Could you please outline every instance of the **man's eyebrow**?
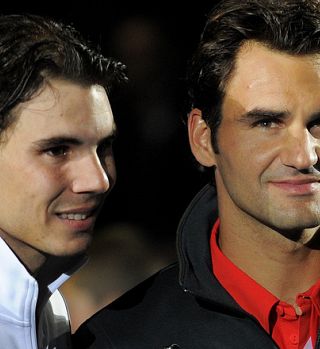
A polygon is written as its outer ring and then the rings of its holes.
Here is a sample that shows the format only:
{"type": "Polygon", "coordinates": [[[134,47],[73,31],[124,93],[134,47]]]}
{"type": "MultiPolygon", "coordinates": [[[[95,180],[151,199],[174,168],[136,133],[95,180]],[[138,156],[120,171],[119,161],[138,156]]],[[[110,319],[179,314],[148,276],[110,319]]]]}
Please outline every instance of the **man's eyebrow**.
{"type": "MultiPolygon", "coordinates": [[[[68,144],[69,145],[82,145],[84,142],[79,138],[67,136],[55,136],[50,138],[42,139],[38,140],[34,142],[34,145],[39,147],[42,148],[59,146],[68,144]]],[[[103,138],[99,140],[98,144],[106,143],[111,142],[116,138],[117,134],[117,132],[115,128],[110,134],[103,138]]]]}
{"type": "MultiPolygon", "coordinates": [[[[242,122],[252,122],[260,120],[265,118],[266,119],[285,119],[289,117],[291,112],[287,111],[280,111],[270,110],[266,109],[256,108],[240,115],[239,120],[242,122]]],[[[308,117],[311,122],[320,119],[320,110],[313,113],[308,117]]]]}
{"type": "Polygon", "coordinates": [[[240,116],[240,121],[253,121],[260,120],[263,118],[267,118],[274,119],[272,118],[283,119],[288,118],[290,114],[289,111],[279,111],[257,108],[256,108],[246,112],[240,116]]]}
{"type": "Polygon", "coordinates": [[[34,142],[34,145],[45,148],[46,147],[52,147],[61,145],[65,144],[80,145],[83,143],[80,139],[74,137],[66,136],[55,136],[57,137],[52,137],[44,139],[41,139],[34,142]]]}

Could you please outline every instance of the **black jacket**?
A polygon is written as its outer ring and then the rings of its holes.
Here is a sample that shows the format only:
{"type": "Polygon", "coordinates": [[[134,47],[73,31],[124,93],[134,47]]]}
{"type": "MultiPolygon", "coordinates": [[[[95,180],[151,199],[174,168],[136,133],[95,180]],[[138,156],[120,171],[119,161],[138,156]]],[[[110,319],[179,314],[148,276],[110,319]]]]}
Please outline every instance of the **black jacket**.
{"type": "Polygon", "coordinates": [[[198,194],[191,203],[183,217],[178,229],[177,245],[179,260],[179,265],[169,266],[125,294],[117,300],[96,314],[82,325],[73,337],[75,349],[91,348],[104,349],[162,349],[166,348],[179,349],[222,349],[226,348],[247,349],[266,349],[277,348],[276,344],[255,319],[243,310],[224,289],[215,278],[212,271],[209,240],[213,224],[217,217],[217,207],[215,189],[210,185],[206,185],[198,194]]]}

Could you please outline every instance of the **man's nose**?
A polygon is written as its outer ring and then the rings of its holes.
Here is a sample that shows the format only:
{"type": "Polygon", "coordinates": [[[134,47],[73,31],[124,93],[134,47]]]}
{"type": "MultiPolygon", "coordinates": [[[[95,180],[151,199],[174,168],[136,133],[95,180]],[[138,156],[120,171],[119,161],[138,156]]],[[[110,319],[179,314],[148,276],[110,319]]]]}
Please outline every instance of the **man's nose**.
{"type": "Polygon", "coordinates": [[[87,156],[77,159],[74,165],[73,172],[72,191],[76,193],[95,193],[100,194],[105,192],[109,190],[110,184],[108,176],[106,171],[97,154],[88,154],[87,156]]]}
{"type": "Polygon", "coordinates": [[[298,132],[288,132],[284,146],[281,155],[281,160],[284,165],[296,168],[298,170],[308,169],[312,167],[317,164],[319,157],[319,148],[320,144],[319,140],[313,137],[307,129],[304,129],[298,132]]]}

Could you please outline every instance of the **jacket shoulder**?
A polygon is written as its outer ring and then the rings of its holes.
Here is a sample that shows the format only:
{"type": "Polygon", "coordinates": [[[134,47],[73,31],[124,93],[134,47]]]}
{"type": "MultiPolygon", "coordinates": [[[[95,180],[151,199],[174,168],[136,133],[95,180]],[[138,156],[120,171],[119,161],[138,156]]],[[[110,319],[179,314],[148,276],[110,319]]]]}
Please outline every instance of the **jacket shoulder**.
{"type": "Polygon", "coordinates": [[[82,325],[73,337],[74,348],[79,349],[89,348],[94,349],[167,349],[171,348],[192,349],[217,349],[234,348],[235,342],[238,349],[254,348],[258,346],[262,349],[272,349],[276,348],[272,340],[256,321],[249,317],[231,313],[226,309],[222,309],[210,301],[200,298],[189,292],[185,292],[179,284],[179,273],[177,265],[172,265],[162,270],[125,294],[117,300],[100,311],[82,325]]]}
{"type": "Polygon", "coordinates": [[[139,284],[127,292],[102,310],[97,316],[107,315],[108,312],[112,312],[113,317],[115,312],[128,311],[134,311],[135,309],[139,312],[142,311],[145,306],[149,306],[149,301],[154,307],[155,303],[154,300],[158,300],[163,297],[170,299],[170,296],[176,293],[180,293],[181,289],[179,285],[178,278],[179,271],[177,265],[173,264],[161,270],[139,284]]]}
{"type": "Polygon", "coordinates": [[[138,333],[145,328],[149,331],[156,331],[159,322],[165,322],[167,310],[175,308],[174,306],[184,293],[178,282],[179,271],[177,264],[172,264],[153,275],[105,307],[83,323],[73,336],[73,344],[75,348],[98,348],[102,345],[107,348],[117,348],[111,344],[114,339],[119,340],[121,333],[131,334],[138,333]],[[107,342],[110,346],[105,346],[107,342]]]}

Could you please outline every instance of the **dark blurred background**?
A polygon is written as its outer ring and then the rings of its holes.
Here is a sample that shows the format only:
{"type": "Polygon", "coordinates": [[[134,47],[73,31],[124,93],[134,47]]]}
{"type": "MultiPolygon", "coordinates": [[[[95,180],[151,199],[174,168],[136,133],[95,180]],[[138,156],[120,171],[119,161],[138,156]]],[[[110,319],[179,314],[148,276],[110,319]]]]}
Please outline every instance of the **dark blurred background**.
{"type": "MultiPolygon", "coordinates": [[[[110,98],[119,133],[114,148],[118,176],[116,185],[107,200],[97,225],[96,240],[90,253],[92,258],[86,269],[74,279],[72,284],[67,285],[66,294],[70,298],[71,314],[80,306],[75,294],[77,289],[84,293],[92,292],[92,288],[100,291],[89,311],[82,308],[82,317],[88,317],[97,308],[101,307],[150,274],[176,259],[175,252],[175,232],[181,216],[191,199],[207,180],[198,170],[189,150],[186,128],[182,120],[187,112],[187,102],[185,76],[188,61],[197,45],[207,14],[216,1],[186,2],[182,4],[155,2],[144,4],[138,2],[86,1],[65,1],[24,2],[11,1],[1,5],[2,13],[33,13],[52,17],[57,20],[73,24],[88,39],[99,46],[104,55],[115,57],[127,65],[130,82],[110,98]]],[[[81,315],[79,320],[74,320],[75,329],[82,320],[81,315]]],[[[87,303],[81,298],[82,307],[87,303]]]]}

